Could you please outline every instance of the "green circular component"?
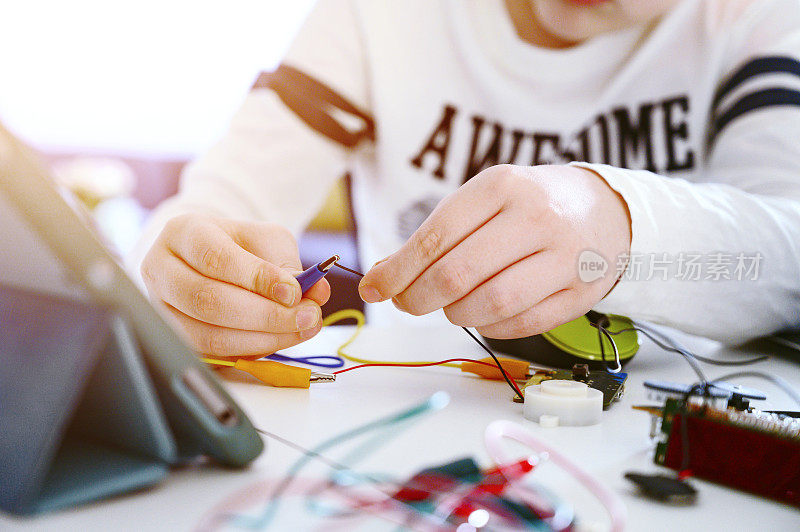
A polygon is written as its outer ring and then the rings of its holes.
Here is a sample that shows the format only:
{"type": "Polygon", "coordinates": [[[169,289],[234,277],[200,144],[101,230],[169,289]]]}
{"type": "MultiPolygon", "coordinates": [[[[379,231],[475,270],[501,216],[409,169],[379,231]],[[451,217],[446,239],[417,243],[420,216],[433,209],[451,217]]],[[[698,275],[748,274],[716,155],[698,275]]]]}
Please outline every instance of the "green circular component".
{"type": "MultiPolygon", "coordinates": [[[[601,370],[607,365],[614,367],[613,349],[606,336],[602,337],[606,360],[603,365],[598,337],[598,331],[590,322],[586,315],[541,334],[518,339],[497,339],[485,338],[488,345],[497,351],[538,364],[571,370],[574,364],[588,364],[591,370],[601,370]]],[[[639,338],[636,330],[627,330],[633,327],[631,320],[620,315],[606,315],[609,320],[608,330],[612,332],[627,331],[612,337],[618,348],[621,363],[625,364],[633,358],[639,347],[639,338]]]]}
{"type": "MultiPolygon", "coordinates": [[[[580,358],[598,362],[602,361],[600,346],[598,340],[598,330],[592,326],[586,316],[582,316],[574,320],[561,325],[541,335],[545,339],[560,350],[580,358]]],[[[633,329],[613,336],[618,349],[620,360],[625,361],[633,357],[638,350],[640,344],[637,332],[633,329]]],[[[626,317],[608,314],[610,325],[606,329],[612,333],[633,327],[631,320],[626,317]]],[[[613,362],[614,352],[609,340],[603,334],[602,339],[606,361],[613,362]]]]}

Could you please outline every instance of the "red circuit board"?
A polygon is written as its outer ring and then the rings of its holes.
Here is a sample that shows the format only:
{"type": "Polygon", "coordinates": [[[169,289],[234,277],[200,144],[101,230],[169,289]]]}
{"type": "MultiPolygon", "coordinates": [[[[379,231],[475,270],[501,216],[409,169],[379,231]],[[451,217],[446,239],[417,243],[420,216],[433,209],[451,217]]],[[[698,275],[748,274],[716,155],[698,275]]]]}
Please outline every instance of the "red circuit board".
{"type": "Polygon", "coordinates": [[[658,444],[654,462],[676,470],[687,469],[694,476],[800,507],[800,420],[759,412],[742,412],[730,409],[722,410],[700,405],[687,405],[681,401],[670,399],[665,406],[662,421],[662,432],[667,435],[666,441],[658,444]],[[688,452],[684,456],[684,441],[688,442],[688,452]]]}

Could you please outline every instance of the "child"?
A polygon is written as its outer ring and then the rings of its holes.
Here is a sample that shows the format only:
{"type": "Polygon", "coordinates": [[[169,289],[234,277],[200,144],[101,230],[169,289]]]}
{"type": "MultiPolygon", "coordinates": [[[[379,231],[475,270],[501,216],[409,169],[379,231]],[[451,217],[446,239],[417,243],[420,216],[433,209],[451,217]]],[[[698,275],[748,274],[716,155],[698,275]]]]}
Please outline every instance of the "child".
{"type": "MultiPolygon", "coordinates": [[[[292,273],[301,269],[295,240],[337,178],[350,170],[362,262],[375,265],[361,282],[360,293],[367,302],[392,300],[398,308],[416,316],[442,309],[449,321],[501,339],[543,332],[593,309],[660,322],[732,344],[800,324],[800,3],[796,0],[434,0],[403,1],[320,0],[277,72],[262,75],[235,118],[226,137],[185,171],[180,194],[163,205],[153,218],[140,249],[149,250],[140,267],[150,295],[199,350],[217,355],[247,355],[275,351],[309,338],[320,329],[320,309],[331,293],[323,281],[302,299],[292,273]]],[[[401,314],[371,305],[373,322],[401,314]]]]}

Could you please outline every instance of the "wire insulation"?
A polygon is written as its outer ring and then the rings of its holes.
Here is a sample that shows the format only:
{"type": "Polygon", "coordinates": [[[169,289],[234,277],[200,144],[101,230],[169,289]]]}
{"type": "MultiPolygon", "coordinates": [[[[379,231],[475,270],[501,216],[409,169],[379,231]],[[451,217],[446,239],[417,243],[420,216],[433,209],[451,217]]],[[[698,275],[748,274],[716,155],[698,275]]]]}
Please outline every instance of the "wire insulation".
{"type": "Polygon", "coordinates": [[[511,379],[509,377],[494,353],[470,331],[465,327],[461,327],[470,337],[488,353],[495,362],[498,368],[502,374],[505,380],[521,399],[524,401],[524,394],[516,383],[511,379]]]}
{"type": "Polygon", "coordinates": [[[228,360],[209,358],[199,358],[202,362],[215,365],[233,367],[235,366],[235,360],[228,360]]]}
{"type": "Polygon", "coordinates": [[[263,358],[266,359],[281,362],[286,362],[299,363],[311,366],[332,369],[339,368],[344,366],[344,360],[340,357],[336,356],[324,355],[301,357],[296,357],[285,355],[278,353],[274,353],[263,358]],[[329,362],[322,362],[324,361],[331,361],[329,362]]]}
{"type": "MultiPolygon", "coordinates": [[[[362,359],[357,359],[344,353],[343,349],[348,346],[353,342],[364,325],[365,320],[363,313],[354,309],[347,309],[335,313],[327,317],[323,322],[323,326],[340,321],[346,317],[357,319],[357,328],[353,335],[343,344],[337,350],[337,354],[343,358],[363,364],[385,364],[385,361],[378,361],[362,359]]],[[[520,398],[524,400],[524,395],[519,387],[508,375],[505,369],[491,350],[465,327],[461,327],[481,348],[489,354],[496,364],[504,379],[520,398]]],[[[363,278],[364,274],[352,269],[343,266],[334,261],[334,265],[346,271],[363,278]]],[[[425,365],[432,363],[429,361],[418,361],[414,362],[402,362],[396,365],[415,366],[425,365]]],[[[457,365],[444,362],[442,365],[450,367],[460,367],[457,365]]]]}
{"type": "MultiPolygon", "coordinates": [[[[260,516],[242,515],[236,515],[237,524],[253,528],[265,528],[277,512],[281,497],[288,488],[297,475],[311,459],[320,459],[324,452],[361,435],[365,435],[377,430],[391,428],[396,430],[384,433],[394,435],[399,425],[409,421],[423,414],[442,409],[449,403],[449,396],[442,392],[437,392],[425,401],[421,403],[396,413],[367,423],[346,431],[326,440],[310,450],[302,449],[302,455],[289,469],[287,474],[275,488],[268,504],[260,516]]],[[[373,438],[381,439],[382,433],[377,433],[373,438]]],[[[330,466],[333,461],[329,459],[325,463],[330,466]]],[[[347,470],[351,470],[351,466],[344,465],[347,470]]]]}
{"type": "Polygon", "coordinates": [[[408,363],[398,364],[390,362],[366,363],[339,370],[334,372],[335,375],[366,367],[378,367],[382,366],[387,367],[419,367],[442,366],[448,366],[454,362],[465,362],[474,363],[491,367],[496,368],[495,364],[491,364],[486,362],[463,358],[452,358],[438,362],[433,362],[413,364],[414,365],[408,363]]]}
{"type": "Polygon", "coordinates": [[[492,460],[499,466],[510,463],[504,450],[503,440],[507,438],[527,446],[540,455],[544,456],[567,472],[591,492],[603,505],[611,520],[611,531],[618,532],[624,530],[627,519],[627,510],[619,495],[605,486],[602,482],[580,467],[557,450],[536,437],[518,424],[503,420],[499,420],[491,423],[486,429],[484,439],[487,451],[492,460]]]}
{"type": "MultiPolygon", "coordinates": [[[[397,366],[416,366],[432,364],[436,362],[431,360],[413,361],[390,361],[369,359],[356,357],[349,354],[343,351],[356,340],[365,325],[365,317],[363,313],[356,309],[345,309],[335,312],[323,319],[322,326],[326,327],[348,319],[352,319],[356,321],[356,328],[352,335],[343,343],[337,349],[336,354],[346,360],[360,364],[391,364],[397,366]]],[[[446,367],[460,368],[460,366],[454,363],[440,364],[446,367]]]]}

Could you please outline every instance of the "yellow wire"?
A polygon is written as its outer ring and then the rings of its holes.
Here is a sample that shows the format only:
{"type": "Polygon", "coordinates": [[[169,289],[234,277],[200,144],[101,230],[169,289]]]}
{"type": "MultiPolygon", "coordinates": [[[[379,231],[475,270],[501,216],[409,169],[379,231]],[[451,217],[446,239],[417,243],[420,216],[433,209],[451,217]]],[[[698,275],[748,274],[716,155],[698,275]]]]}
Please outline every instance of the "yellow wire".
{"type": "MultiPolygon", "coordinates": [[[[363,364],[388,364],[404,366],[410,366],[433,363],[437,361],[396,361],[376,360],[354,357],[344,352],[344,349],[356,340],[365,324],[365,317],[363,313],[356,309],[344,309],[331,314],[322,321],[323,328],[348,319],[352,319],[356,321],[356,328],[352,335],[343,343],[338,347],[336,353],[341,357],[352,362],[363,364]]],[[[201,358],[201,361],[211,364],[225,366],[235,366],[235,361],[224,360],[213,358],[201,358]]],[[[460,364],[454,363],[439,364],[446,367],[460,368],[460,364]]]]}
{"type": "MultiPolygon", "coordinates": [[[[347,360],[361,364],[389,364],[407,366],[432,363],[437,361],[397,361],[375,360],[360,358],[352,356],[344,352],[344,349],[350,345],[357,338],[365,324],[365,317],[363,313],[356,309],[345,309],[336,312],[325,318],[322,323],[323,328],[347,319],[352,319],[356,321],[356,328],[352,335],[342,344],[336,350],[337,355],[347,360]]],[[[460,364],[454,363],[447,363],[440,366],[460,368],[460,364]]]]}
{"type": "Polygon", "coordinates": [[[230,361],[218,359],[206,358],[199,359],[203,362],[216,365],[229,366],[233,367],[234,365],[235,367],[235,361],[230,361]]]}

